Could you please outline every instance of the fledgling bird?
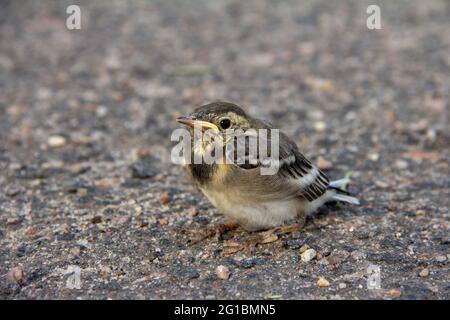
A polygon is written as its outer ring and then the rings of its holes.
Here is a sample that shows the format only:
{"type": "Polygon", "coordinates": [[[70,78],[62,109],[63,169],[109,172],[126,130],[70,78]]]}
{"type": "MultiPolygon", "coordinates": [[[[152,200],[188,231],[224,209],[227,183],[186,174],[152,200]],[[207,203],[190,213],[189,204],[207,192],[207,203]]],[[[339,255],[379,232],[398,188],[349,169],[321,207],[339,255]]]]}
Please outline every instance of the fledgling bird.
{"type": "MultiPolygon", "coordinates": [[[[340,188],[348,183],[348,178],[330,182],[326,175],[300,153],[295,143],[280,131],[279,138],[279,164],[278,171],[273,175],[262,175],[260,169],[264,164],[262,160],[253,165],[232,163],[194,164],[187,164],[186,168],[198,187],[214,206],[227,216],[235,220],[245,229],[249,231],[255,231],[277,227],[294,220],[305,222],[306,216],[325,203],[331,201],[340,201],[359,205],[359,201],[340,188]]],[[[192,128],[198,126],[204,129],[211,129],[219,135],[224,135],[227,130],[272,129],[270,125],[263,121],[251,117],[242,109],[235,104],[224,102],[215,102],[197,108],[187,117],[177,118],[178,122],[192,128]]],[[[192,145],[192,153],[202,153],[208,147],[204,142],[200,145],[192,145]]]]}

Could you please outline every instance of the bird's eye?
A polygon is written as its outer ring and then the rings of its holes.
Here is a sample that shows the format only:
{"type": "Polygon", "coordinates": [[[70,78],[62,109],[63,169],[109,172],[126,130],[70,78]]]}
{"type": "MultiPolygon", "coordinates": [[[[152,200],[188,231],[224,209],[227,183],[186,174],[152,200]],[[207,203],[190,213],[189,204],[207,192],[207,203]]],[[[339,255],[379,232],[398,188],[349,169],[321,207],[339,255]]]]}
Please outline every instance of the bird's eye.
{"type": "Polygon", "coordinates": [[[223,129],[228,129],[231,125],[231,120],[229,119],[222,119],[219,124],[221,125],[219,126],[223,129]]]}

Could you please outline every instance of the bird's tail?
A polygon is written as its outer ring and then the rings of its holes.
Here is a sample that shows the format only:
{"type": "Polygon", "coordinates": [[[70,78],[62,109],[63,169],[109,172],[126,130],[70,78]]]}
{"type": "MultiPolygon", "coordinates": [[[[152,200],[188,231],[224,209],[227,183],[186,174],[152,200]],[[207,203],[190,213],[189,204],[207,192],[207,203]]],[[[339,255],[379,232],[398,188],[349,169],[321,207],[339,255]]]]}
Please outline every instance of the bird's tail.
{"type": "Polygon", "coordinates": [[[351,204],[358,205],[360,204],[359,200],[355,197],[351,195],[351,193],[343,189],[347,184],[351,182],[348,178],[338,180],[330,182],[328,189],[336,191],[335,192],[331,199],[333,200],[350,203],[351,204]]]}
{"type": "Polygon", "coordinates": [[[351,204],[358,205],[360,204],[359,200],[355,197],[343,194],[336,193],[333,197],[332,199],[337,201],[346,202],[351,204]]]}

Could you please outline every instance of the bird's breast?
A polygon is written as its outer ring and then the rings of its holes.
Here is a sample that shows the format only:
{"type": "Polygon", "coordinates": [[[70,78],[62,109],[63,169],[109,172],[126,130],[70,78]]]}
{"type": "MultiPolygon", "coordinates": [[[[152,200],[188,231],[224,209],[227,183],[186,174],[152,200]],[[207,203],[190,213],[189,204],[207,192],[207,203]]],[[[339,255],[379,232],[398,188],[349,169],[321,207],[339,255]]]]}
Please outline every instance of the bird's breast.
{"type": "Polygon", "coordinates": [[[247,230],[252,231],[270,228],[278,226],[289,220],[293,219],[303,212],[304,200],[300,198],[296,198],[288,200],[260,201],[251,195],[244,192],[237,187],[225,189],[219,189],[209,186],[204,186],[199,188],[212,204],[220,211],[226,215],[236,220],[247,230]]]}

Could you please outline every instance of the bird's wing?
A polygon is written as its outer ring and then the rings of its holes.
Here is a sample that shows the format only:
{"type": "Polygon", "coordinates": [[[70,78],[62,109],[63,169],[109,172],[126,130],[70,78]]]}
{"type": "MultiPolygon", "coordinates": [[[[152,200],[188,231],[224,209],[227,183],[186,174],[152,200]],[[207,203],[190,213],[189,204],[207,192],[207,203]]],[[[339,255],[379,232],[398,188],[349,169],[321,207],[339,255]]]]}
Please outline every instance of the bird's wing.
{"type": "Polygon", "coordinates": [[[307,159],[297,150],[292,150],[289,156],[280,160],[280,167],[278,172],[279,178],[285,179],[286,183],[298,187],[299,194],[309,201],[312,201],[322,196],[328,188],[329,184],[329,180],[327,176],[307,159]]]}
{"type": "MultiPolygon", "coordinates": [[[[299,152],[295,144],[287,137],[281,133],[279,140],[279,151],[277,165],[278,170],[275,175],[267,177],[264,181],[269,181],[272,188],[277,189],[272,191],[276,192],[278,196],[284,195],[285,197],[300,196],[310,201],[312,201],[322,196],[326,191],[329,185],[329,180],[326,175],[299,152]]],[[[260,169],[263,167],[268,167],[274,163],[270,156],[265,157],[258,153],[251,153],[246,143],[245,156],[245,161],[240,163],[235,163],[235,165],[244,170],[249,170],[260,169]]],[[[270,138],[267,138],[266,145],[271,146],[270,138]]]]}

